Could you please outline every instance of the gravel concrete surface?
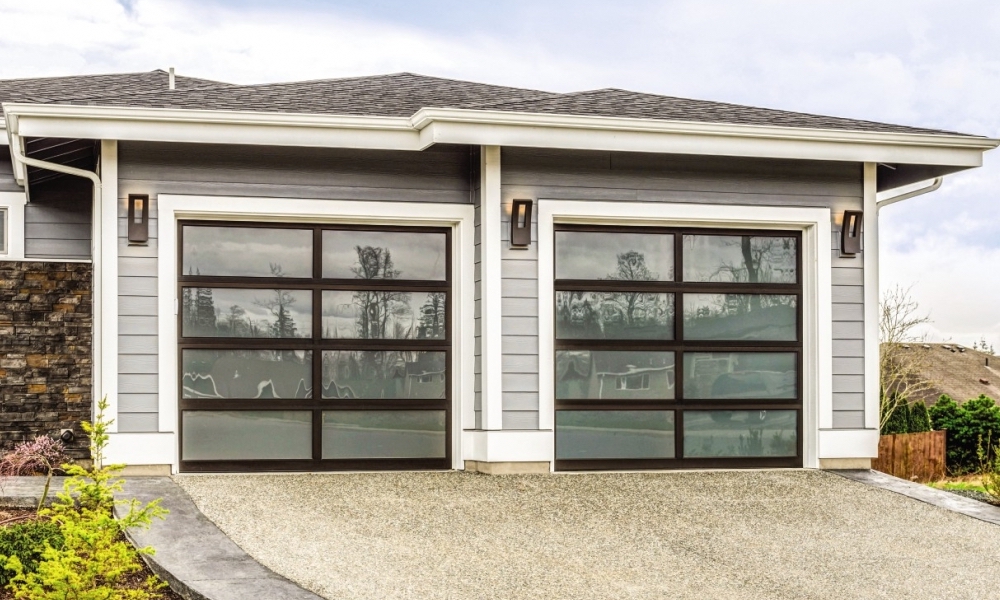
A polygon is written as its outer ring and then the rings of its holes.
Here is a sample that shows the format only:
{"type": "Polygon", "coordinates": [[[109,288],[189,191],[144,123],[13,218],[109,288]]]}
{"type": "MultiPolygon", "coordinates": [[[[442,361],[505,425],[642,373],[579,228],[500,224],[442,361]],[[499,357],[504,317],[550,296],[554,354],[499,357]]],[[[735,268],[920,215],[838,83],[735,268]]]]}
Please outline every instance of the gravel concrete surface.
{"type": "Polygon", "coordinates": [[[802,470],[639,474],[491,476],[455,472],[427,473],[259,475],[188,475],[175,478],[205,514],[260,563],[326,598],[365,599],[410,598],[582,599],[657,598],[704,599],[995,598],[1000,567],[1000,527],[823,472],[802,470]]]}

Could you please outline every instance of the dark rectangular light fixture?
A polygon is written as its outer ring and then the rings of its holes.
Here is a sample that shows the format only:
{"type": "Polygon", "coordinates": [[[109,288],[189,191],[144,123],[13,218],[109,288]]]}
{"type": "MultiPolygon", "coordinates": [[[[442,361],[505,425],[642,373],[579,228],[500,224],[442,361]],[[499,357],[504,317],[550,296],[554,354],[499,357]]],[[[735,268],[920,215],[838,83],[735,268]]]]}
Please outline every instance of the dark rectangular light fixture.
{"type": "Polygon", "coordinates": [[[149,235],[149,196],[145,194],[131,194],[128,196],[127,219],[128,225],[127,230],[129,245],[144,245],[148,243],[149,235]]]}
{"type": "Polygon", "coordinates": [[[509,239],[511,248],[527,249],[530,245],[531,241],[531,230],[532,200],[528,199],[514,199],[510,221],[510,232],[509,239]]]}
{"type": "Polygon", "coordinates": [[[854,256],[861,252],[861,248],[863,217],[863,212],[849,210],[844,212],[843,221],[841,229],[841,235],[840,254],[843,256],[854,256]]]}

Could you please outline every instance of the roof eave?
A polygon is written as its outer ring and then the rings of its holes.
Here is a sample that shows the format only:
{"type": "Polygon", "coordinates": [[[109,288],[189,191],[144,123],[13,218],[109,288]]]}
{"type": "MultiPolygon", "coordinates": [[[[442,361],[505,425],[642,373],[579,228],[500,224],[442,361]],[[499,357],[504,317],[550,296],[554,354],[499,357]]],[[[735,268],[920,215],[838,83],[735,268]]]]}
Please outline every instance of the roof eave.
{"type": "Polygon", "coordinates": [[[981,166],[982,153],[998,146],[1000,139],[960,135],[861,131],[549,114],[446,108],[421,108],[410,118],[369,116],[41,104],[6,103],[2,105],[5,123],[22,137],[62,137],[102,139],[409,150],[420,150],[439,143],[535,147],[820,160],[937,165],[964,168],[981,166]]]}

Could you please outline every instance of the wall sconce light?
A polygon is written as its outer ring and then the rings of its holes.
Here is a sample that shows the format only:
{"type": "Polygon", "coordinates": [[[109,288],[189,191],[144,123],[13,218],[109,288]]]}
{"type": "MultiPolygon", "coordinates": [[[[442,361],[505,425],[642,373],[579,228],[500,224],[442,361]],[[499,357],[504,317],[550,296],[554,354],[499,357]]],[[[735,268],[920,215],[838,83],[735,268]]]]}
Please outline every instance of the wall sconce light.
{"type": "Polygon", "coordinates": [[[127,230],[129,245],[147,245],[149,237],[149,196],[145,194],[130,194],[128,197],[127,218],[128,224],[127,230]]]}
{"type": "Polygon", "coordinates": [[[852,257],[861,252],[861,239],[863,219],[863,213],[860,211],[844,211],[841,233],[840,255],[852,257]]]}
{"type": "Polygon", "coordinates": [[[530,246],[531,240],[531,230],[532,200],[526,199],[516,200],[513,201],[512,212],[510,220],[510,232],[509,239],[511,248],[522,249],[526,249],[530,246]]]}

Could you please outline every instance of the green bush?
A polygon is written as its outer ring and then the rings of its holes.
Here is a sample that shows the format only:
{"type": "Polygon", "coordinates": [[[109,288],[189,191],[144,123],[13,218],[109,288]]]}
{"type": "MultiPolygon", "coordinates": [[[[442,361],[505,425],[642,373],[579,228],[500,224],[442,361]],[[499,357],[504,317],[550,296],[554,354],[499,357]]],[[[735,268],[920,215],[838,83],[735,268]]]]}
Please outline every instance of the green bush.
{"type": "Polygon", "coordinates": [[[909,406],[909,433],[914,433],[927,432],[932,430],[932,425],[928,409],[926,405],[923,401],[917,401],[909,406]]]}
{"type": "MultiPolygon", "coordinates": [[[[955,474],[962,474],[974,472],[978,469],[980,462],[977,454],[981,440],[1000,439],[1000,409],[991,398],[983,395],[959,405],[947,395],[942,395],[936,404],[928,409],[934,430],[947,430],[947,456],[946,460],[949,471],[955,474]]],[[[992,448],[986,460],[994,459],[992,448]]]]}
{"type": "Polygon", "coordinates": [[[909,405],[905,402],[900,402],[888,410],[893,410],[882,429],[882,435],[909,433],[910,421],[910,410],[909,405]]]}
{"type": "Polygon", "coordinates": [[[130,502],[117,502],[113,495],[123,489],[124,481],[116,475],[123,468],[119,465],[103,465],[103,453],[109,438],[107,430],[112,421],[105,421],[103,414],[109,403],[105,397],[98,404],[98,412],[94,424],[84,423],[83,428],[90,437],[93,466],[90,470],[74,464],[64,466],[68,476],[53,506],[39,511],[40,516],[50,519],[58,528],[63,540],[59,548],[45,543],[35,569],[31,570],[17,554],[0,556],[0,564],[13,573],[8,588],[17,600],[147,600],[163,597],[159,592],[165,585],[153,576],[133,586],[129,580],[142,569],[138,553],[151,554],[152,548],[135,549],[123,536],[124,531],[133,527],[149,527],[153,518],[163,518],[166,512],[157,500],[144,505],[134,499],[130,502]],[[112,511],[117,503],[128,512],[116,521],[112,511]]]}
{"type": "MultiPolygon", "coordinates": [[[[63,545],[63,538],[58,525],[50,521],[31,521],[0,528],[0,555],[7,556],[17,556],[26,572],[35,572],[42,557],[43,550],[48,546],[60,549],[63,545]]],[[[0,587],[6,587],[9,583],[15,572],[0,567],[0,587]]]]}

